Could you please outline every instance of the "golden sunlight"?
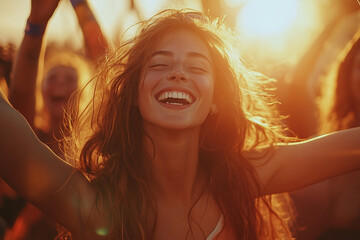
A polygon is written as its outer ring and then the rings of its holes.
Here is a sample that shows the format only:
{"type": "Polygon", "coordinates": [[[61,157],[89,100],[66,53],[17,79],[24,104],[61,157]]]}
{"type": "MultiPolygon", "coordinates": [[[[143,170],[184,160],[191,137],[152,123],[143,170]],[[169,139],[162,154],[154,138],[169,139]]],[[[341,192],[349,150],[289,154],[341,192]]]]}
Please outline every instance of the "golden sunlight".
{"type": "Polygon", "coordinates": [[[237,18],[237,26],[240,31],[248,34],[252,34],[259,37],[266,36],[270,36],[277,35],[282,33],[286,30],[290,28],[291,24],[295,21],[298,11],[298,0],[270,0],[272,1],[264,0],[249,0],[244,6],[242,10],[239,14],[237,18]]]}

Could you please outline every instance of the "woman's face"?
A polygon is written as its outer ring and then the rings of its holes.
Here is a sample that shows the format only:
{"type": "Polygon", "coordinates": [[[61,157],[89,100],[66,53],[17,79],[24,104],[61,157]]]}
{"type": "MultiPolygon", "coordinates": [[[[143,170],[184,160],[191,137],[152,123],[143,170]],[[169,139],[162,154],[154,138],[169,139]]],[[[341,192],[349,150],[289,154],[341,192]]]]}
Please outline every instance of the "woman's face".
{"type": "Polygon", "coordinates": [[[212,64],[209,51],[203,41],[196,35],[185,29],[181,29],[165,34],[150,54],[149,60],[143,69],[139,89],[138,107],[142,116],[145,128],[149,126],[156,126],[169,129],[184,129],[198,127],[204,122],[212,105],[214,86],[214,76],[212,64]]]}
{"type": "Polygon", "coordinates": [[[59,118],[63,118],[63,107],[65,103],[73,92],[78,89],[78,78],[77,71],[73,67],[60,65],[50,69],[46,75],[42,84],[42,92],[44,100],[44,103],[52,117],[59,118]]]}

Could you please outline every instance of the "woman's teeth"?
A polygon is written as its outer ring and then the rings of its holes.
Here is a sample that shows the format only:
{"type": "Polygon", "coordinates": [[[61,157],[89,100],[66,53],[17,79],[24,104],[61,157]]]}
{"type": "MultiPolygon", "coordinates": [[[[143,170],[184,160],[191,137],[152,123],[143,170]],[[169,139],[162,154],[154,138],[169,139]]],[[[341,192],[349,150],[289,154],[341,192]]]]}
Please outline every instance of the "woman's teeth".
{"type": "Polygon", "coordinates": [[[190,104],[194,101],[192,96],[185,92],[175,91],[165,91],[158,95],[157,100],[161,102],[170,104],[179,105],[185,105],[190,104]]]}

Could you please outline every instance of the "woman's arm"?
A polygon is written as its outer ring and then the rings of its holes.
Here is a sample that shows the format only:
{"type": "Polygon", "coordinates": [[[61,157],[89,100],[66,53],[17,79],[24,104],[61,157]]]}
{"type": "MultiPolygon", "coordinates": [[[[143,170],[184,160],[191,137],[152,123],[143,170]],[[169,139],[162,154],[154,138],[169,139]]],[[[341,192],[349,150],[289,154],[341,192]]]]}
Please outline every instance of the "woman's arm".
{"type": "Polygon", "coordinates": [[[257,164],[256,167],[261,181],[264,187],[264,194],[292,191],[300,188],[335,176],[354,171],[360,170],[360,127],[329,134],[302,142],[278,146],[273,155],[266,159],[262,159],[263,164],[257,164]]]}
{"type": "MultiPolygon", "coordinates": [[[[97,223],[87,222],[92,219],[96,219],[100,220],[98,211],[94,212],[95,192],[86,178],[71,166],[59,158],[44,144],[38,139],[28,124],[20,113],[10,106],[0,88],[0,176],[17,192],[44,212],[69,230],[76,236],[82,233],[97,223]]],[[[95,228],[91,228],[94,233],[95,228]]]]}

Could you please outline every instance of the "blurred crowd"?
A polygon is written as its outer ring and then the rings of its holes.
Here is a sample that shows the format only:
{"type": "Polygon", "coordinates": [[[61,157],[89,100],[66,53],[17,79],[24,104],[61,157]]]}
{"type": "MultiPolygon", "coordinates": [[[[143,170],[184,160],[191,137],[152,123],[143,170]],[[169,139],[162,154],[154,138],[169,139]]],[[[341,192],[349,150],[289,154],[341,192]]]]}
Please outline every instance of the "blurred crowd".
{"type": "MultiPolygon", "coordinates": [[[[325,17],[329,9],[323,11],[324,27],[315,39],[310,47],[294,67],[286,66],[279,68],[266,69],[259,65],[254,69],[277,79],[275,86],[281,114],[287,116],[284,120],[293,134],[302,139],[343,129],[360,126],[360,26],[360,6],[356,0],[331,0],[325,6],[332,9],[333,15],[325,17]]],[[[8,97],[12,105],[22,113],[33,128],[38,137],[56,153],[61,156],[61,131],[59,127],[63,119],[64,109],[69,98],[78,89],[91,77],[109,45],[93,13],[90,5],[83,1],[72,1],[79,25],[84,37],[84,51],[79,51],[58,43],[47,43],[45,38],[28,38],[29,34],[36,36],[38,32],[27,32],[19,47],[10,42],[0,43],[0,87],[8,97]],[[75,2],[83,2],[79,6],[75,2]],[[102,38],[99,42],[98,35],[102,38]]],[[[360,239],[360,171],[328,180],[291,193],[295,210],[293,229],[295,238],[301,240],[340,240],[360,239]]],[[[61,230],[54,222],[14,192],[11,188],[1,181],[0,186],[0,239],[12,240],[33,239],[54,239],[61,230]]],[[[234,27],[236,12],[241,10],[241,5],[237,8],[227,8],[222,0],[201,0],[203,9],[207,9],[210,15],[221,18],[226,14],[229,27],[234,27]]],[[[38,4],[33,1],[29,18],[43,28],[38,31],[45,31],[52,14],[56,7],[38,4]]],[[[137,8],[132,0],[130,8],[137,8]]]]}

